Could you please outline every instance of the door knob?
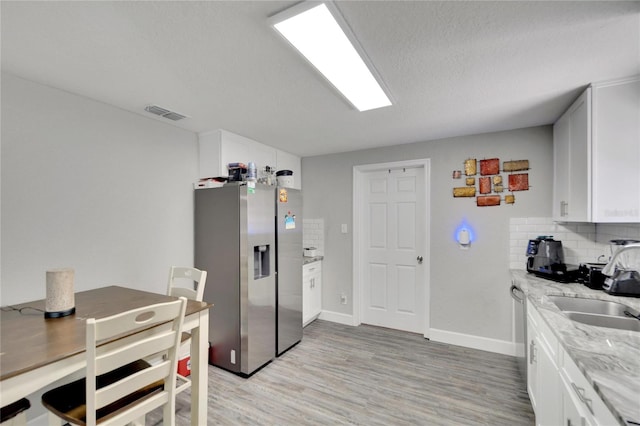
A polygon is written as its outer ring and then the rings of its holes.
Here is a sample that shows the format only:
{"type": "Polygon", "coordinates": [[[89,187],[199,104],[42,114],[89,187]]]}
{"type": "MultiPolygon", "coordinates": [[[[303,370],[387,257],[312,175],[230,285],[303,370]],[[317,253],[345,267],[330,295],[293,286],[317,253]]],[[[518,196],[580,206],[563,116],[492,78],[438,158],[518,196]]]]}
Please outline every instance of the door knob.
{"type": "Polygon", "coordinates": [[[422,264],[423,260],[423,257],[422,256],[418,256],[417,259],[418,263],[421,264],[422,264]]]}

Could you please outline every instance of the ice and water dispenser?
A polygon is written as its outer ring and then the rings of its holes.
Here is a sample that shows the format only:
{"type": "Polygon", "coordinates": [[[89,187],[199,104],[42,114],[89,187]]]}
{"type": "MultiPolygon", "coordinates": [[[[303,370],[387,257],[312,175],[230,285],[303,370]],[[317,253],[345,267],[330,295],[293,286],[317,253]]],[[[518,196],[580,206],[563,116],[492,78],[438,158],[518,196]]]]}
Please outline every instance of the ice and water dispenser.
{"type": "Polygon", "coordinates": [[[254,280],[270,276],[270,245],[259,245],[254,247],[254,280]]]}

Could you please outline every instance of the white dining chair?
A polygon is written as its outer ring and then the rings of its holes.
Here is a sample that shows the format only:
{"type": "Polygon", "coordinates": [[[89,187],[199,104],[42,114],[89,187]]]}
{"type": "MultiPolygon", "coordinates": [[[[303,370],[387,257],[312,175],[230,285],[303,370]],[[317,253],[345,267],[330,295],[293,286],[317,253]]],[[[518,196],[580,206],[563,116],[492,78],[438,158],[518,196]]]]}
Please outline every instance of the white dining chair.
{"type": "Polygon", "coordinates": [[[170,269],[167,294],[171,296],[178,297],[182,296],[192,300],[202,301],[207,277],[207,272],[195,268],[185,267],[180,267],[172,266],[170,269]]]}
{"type": "Polygon", "coordinates": [[[26,426],[27,423],[26,418],[26,412],[30,407],[30,403],[28,399],[23,398],[11,404],[9,404],[0,408],[0,425],[5,426],[26,426]]]}
{"type": "Polygon", "coordinates": [[[142,307],[101,319],[90,318],[86,320],[86,377],[46,392],[42,397],[42,404],[50,411],[49,422],[52,426],[61,424],[61,420],[78,425],[123,425],[131,423],[144,423],[145,414],[163,405],[163,425],[175,425],[175,401],[178,351],[187,300],[183,296],[179,300],[142,307]],[[142,358],[165,352],[167,356],[160,362],[152,366],[142,358]],[[102,341],[115,339],[111,342],[98,346],[102,341]],[[131,336],[131,332],[150,329],[131,336]]]}
{"type": "MultiPolygon", "coordinates": [[[[207,277],[207,271],[200,270],[195,268],[171,266],[170,270],[168,284],[167,294],[171,296],[178,297],[182,296],[192,300],[202,301],[207,277]]],[[[183,331],[181,339],[181,344],[179,354],[190,354],[191,335],[183,331]]],[[[190,386],[190,380],[179,372],[178,377],[180,384],[177,392],[181,392],[190,386]]]]}

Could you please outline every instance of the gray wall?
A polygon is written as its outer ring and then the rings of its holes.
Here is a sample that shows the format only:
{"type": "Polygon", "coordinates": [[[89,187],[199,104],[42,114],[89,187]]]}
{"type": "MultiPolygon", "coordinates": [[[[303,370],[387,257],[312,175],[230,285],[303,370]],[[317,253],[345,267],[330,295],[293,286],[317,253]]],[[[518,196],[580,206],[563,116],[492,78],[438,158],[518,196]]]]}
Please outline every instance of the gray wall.
{"type": "Polygon", "coordinates": [[[509,266],[509,217],[551,216],[552,172],[552,126],[545,126],[503,132],[469,136],[331,155],[303,158],[304,202],[304,214],[306,218],[325,218],[325,255],[323,267],[323,310],[352,315],[352,304],[340,305],[340,293],[352,294],[352,214],[353,166],[423,158],[431,158],[431,211],[430,308],[431,328],[507,341],[511,341],[511,301],[508,291],[510,285],[509,266]],[[453,199],[452,192],[453,186],[464,186],[464,180],[452,180],[452,170],[463,170],[463,161],[468,158],[496,158],[503,160],[529,159],[530,163],[530,191],[516,192],[516,205],[478,208],[473,199],[453,199]],[[460,250],[454,240],[454,230],[465,219],[476,233],[476,240],[468,251],[460,250]],[[340,223],[349,224],[349,233],[340,234],[340,223]]]}
{"type": "Polygon", "coordinates": [[[193,183],[197,178],[197,137],[194,133],[101,103],[9,75],[2,74],[1,214],[1,305],[13,304],[45,297],[45,270],[58,267],[75,267],[75,290],[79,291],[117,283],[149,291],[164,292],[170,265],[193,265],[193,183]]]}

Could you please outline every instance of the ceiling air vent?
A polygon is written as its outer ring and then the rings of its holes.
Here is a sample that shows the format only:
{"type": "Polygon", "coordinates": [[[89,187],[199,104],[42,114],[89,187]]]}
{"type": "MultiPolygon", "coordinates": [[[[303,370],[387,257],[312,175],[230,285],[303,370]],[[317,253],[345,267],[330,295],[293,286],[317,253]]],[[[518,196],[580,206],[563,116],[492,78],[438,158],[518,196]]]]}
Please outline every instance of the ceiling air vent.
{"type": "Polygon", "coordinates": [[[144,108],[148,112],[159,116],[175,121],[177,121],[188,117],[186,116],[155,105],[149,105],[144,108]]]}

